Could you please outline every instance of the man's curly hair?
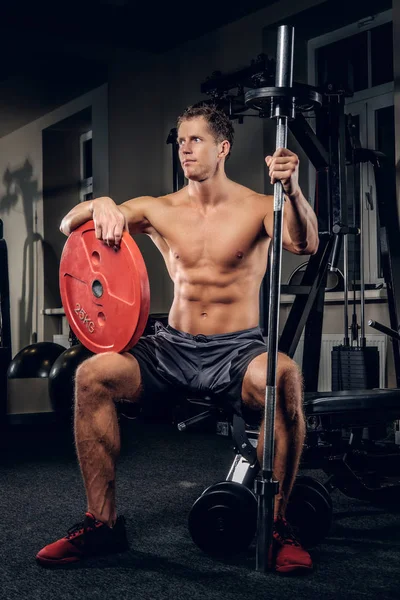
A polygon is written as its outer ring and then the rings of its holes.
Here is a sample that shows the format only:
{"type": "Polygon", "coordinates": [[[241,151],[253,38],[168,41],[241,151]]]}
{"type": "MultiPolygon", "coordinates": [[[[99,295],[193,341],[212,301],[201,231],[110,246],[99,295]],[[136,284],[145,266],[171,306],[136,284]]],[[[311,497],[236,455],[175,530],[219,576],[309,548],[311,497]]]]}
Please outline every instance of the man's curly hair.
{"type": "Polygon", "coordinates": [[[229,118],[225,112],[213,104],[200,104],[190,106],[177,118],[177,126],[178,130],[183,121],[199,117],[203,117],[206,121],[211,132],[214,138],[217,143],[227,140],[230,144],[230,150],[226,158],[229,157],[234,141],[234,128],[229,118]]]}

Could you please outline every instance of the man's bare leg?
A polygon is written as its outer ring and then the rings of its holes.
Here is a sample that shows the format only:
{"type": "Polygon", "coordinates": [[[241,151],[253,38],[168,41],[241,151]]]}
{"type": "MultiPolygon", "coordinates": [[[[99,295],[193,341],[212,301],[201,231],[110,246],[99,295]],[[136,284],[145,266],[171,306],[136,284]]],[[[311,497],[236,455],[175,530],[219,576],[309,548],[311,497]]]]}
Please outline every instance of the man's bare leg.
{"type": "MultiPolygon", "coordinates": [[[[275,448],[273,469],[275,478],[279,481],[279,492],[275,500],[275,516],[284,516],[288,501],[298,470],[305,437],[305,423],[302,405],[303,389],[303,383],[301,374],[296,364],[285,355],[279,354],[278,359],[277,378],[277,393],[275,423],[275,448]]],[[[265,404],[265,396],[267,365],[267,354],[260,354],[250,363],[243,382],[242,395],[244,404],[250,408],[257,410],[262,410],[265,404]]],[[[262,420],[257,449],[258,460],[262,466],[264,436],[264,424],[262,420]]]]}
{"type": "Polygon", "coordinates": [[[135,358],[128,354],[105,353],[94,356],[80,365],[76,373],[75,396],[75,443],[87,497],[87,510],[98,520],[112,526],[116,520],[115,481],[116,461],[120,452],[120,433],[115,402],[122,399],[134,401],[139,397],[141,383],[139,366],[135,358]]]}

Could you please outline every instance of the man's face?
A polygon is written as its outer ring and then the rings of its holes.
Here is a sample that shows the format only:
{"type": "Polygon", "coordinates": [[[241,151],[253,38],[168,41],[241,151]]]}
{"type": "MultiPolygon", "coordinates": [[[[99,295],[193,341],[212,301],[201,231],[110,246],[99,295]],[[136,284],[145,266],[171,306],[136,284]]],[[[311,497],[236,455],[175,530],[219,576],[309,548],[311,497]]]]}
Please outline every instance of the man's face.
{"type": "Polygon", "coordinates": [[[186,178],[195,181],[201,181],[209,177],[214,174],[218,161],[221,150],[221,144],[216,142],[209,128],[206,120],[202,117],[196,117],[182,122],[178,130],[179,157],[186,178]]]}

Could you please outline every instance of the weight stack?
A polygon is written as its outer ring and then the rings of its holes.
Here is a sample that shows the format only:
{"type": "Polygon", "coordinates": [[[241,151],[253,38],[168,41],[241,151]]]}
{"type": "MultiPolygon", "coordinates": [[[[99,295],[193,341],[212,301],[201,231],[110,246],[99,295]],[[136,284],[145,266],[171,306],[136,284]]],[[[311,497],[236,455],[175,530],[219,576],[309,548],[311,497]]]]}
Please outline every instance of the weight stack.
{"type": "Polygon", "coordinates": [[[332,391],[370,389],[379,388],[379,351],[376,346],[362,347],[357,347],[340,345],[332,347],[332,391]]]}

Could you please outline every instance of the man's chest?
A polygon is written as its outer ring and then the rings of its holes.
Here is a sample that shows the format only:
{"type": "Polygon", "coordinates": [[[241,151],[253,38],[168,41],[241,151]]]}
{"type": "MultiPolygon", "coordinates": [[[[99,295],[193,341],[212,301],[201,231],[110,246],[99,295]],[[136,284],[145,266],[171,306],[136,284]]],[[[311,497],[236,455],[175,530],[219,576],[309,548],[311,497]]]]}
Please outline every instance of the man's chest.
{"type": "Polygon", "coordinates": [[[253,254],[256,249],[266,238],[261,215],[247,214],[243,211],[236,211],[233,215],[227,212],[207,215],[194,215],[183,211],[180,215],[164,224],[162,236],[168,248],[169,260],[173,263],[178,263],[187,268],[197,266],[216,265],[230,269],[245,263],[253,254]]]}

